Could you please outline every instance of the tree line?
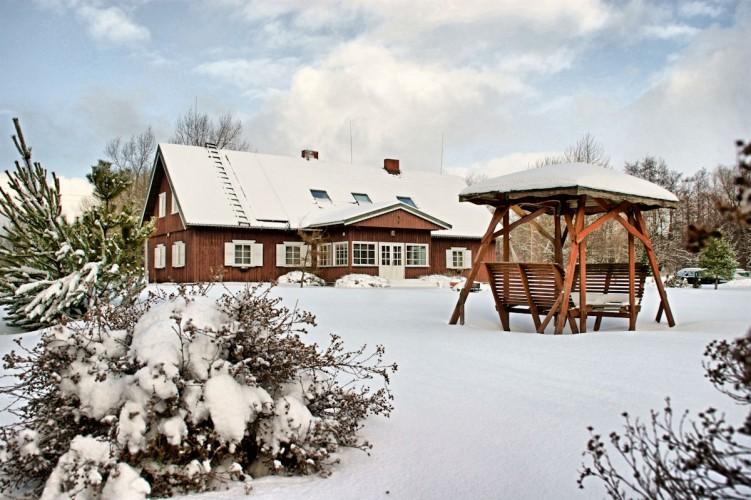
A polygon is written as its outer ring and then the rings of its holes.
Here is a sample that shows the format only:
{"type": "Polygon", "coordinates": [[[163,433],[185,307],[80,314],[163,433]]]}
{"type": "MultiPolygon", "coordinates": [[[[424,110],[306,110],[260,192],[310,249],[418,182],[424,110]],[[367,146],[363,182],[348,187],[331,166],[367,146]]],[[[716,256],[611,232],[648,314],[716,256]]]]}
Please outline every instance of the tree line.
{"type": "MultiPolygon", "coordinates": [[[[740,203],[737,199],[737,169],[733,166],[718,165],[713,169],[702,168],[692,175],[688,175],[669,167],[665,160],[651,155],[647,155],[640,160],[625,163],[623,170],[628,174],[648,180],[669,190],[679,198],[679,208],[674,210],[666,209],[653,210],[644,214],[658,259],[668,273],[673,273],[682,268],[700,266],[700,254],[691,251],[688,244],[689,234],[704,233],[708,236],[721,236],[740,267],[751,267],[751,229],[747,226],[736,224],[726,218],[718,207],[738,207],[740,203]]],[[[624,262],[627,258],[627,232],[618,224],[607,224],[588,238],[588,262],[624,262]]],[[[603,146],[590,134],[586,134],[561,155],[546,157],[536,162],[532,167],[578,162],[590,163],[608,168],[614,168],[603,146]]],[[[538,262],[552,260],[554,249],[552,243],[530,225],[527,230],[519,229],[511,235],[512,260],[538,262]]],[[[539,224],[551,234],[553,226],[552,218],[545,216],[538,219],[539,224]]],[[[474,173],[467,176],[467,182],[471,184],[483,180],[483,174],[474,173]]],[[[646,261],[645,253],[640,249],[639,259],[646,261]]]]}

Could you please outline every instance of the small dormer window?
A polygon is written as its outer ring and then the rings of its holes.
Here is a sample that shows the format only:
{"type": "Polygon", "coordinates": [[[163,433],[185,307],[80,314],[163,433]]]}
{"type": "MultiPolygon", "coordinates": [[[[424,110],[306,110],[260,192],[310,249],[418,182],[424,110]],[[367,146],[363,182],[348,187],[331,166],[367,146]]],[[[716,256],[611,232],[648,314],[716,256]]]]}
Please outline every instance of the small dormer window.
{"type": "Polygon", "coordinates": [[[312,189],[310,190],[311,194],[316,201],[321,202],[332,203],[331,199],[328,194],[327,191],[323,190],[312,189]]]}
{"type": "Polygon", "coordinates": [[[402,203],[411,206],[415,208],[417,208],[416,204],[411,197],[405,196],[396,196],[397,200],[402,203]]]}
{"type": "Polygon", "coordinates": [[[372,203],[372,202],[368,194],[362,193],[352,193],[352,195],[355,200],[358,204],[368,203],[368,204],[372,203]]]}

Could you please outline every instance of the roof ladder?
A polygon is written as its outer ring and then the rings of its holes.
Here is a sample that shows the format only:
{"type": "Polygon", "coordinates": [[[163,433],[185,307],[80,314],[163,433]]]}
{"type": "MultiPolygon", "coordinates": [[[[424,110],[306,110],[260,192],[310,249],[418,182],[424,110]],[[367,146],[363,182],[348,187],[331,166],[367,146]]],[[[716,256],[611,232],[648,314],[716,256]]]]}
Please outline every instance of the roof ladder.
{"type": "Polygon", "coordinates": [[[250,222],[245,212],[234,187],[216,144],[206,142],[206,148],[208,151],[208,155],[216,168],[218,177],[222,186],[227,199],[239,226],[251,226],[250,222]]]}

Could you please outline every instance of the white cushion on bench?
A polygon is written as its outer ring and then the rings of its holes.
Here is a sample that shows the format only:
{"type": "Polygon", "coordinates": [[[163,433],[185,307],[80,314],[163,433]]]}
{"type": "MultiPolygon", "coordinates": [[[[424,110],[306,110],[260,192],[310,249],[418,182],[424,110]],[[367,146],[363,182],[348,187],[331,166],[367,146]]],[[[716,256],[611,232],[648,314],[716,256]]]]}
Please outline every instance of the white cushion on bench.
{"type": "MultiPolygon", "coordinates": [[[[629,304],[629,298],[628,294],[620,293],[599,293],[594,292],[590,293],[587,293],[587,304],[591,306],[601,307],[606,306],[618,307],[629,304]]],[[[575,306],[579,307],[579,292],[572,292],[571,296],[575,306]]]]}

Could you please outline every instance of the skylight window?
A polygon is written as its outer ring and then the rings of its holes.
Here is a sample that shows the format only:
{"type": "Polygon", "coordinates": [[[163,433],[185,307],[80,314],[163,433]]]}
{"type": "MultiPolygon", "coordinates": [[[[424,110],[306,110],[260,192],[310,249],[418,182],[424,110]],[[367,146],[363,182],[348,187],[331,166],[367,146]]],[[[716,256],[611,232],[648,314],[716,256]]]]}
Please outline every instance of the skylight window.
{"type": "Polygon", "coordinates": [[[310,191],[312,196],[313,196],[316,201],[321,202],[332,203],[331,199],[328,194],[326,190],[321,190],[311,189],[310,191]]]}
{"type": "Polygon", "coordinates": [[[409,205],[415,208],[417,208],[416,204],[411,197],[405,196],[398,196],[396,197],[398,201],[407,205],[409,205]]]}
{"type": "Polygon", "coordinates": [[[352,193],[352,195],[355,200],[358,204],[367,203],[372,203],[372,202],[368,194],[362,193],[352,193]]]}

